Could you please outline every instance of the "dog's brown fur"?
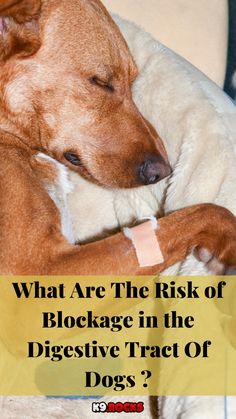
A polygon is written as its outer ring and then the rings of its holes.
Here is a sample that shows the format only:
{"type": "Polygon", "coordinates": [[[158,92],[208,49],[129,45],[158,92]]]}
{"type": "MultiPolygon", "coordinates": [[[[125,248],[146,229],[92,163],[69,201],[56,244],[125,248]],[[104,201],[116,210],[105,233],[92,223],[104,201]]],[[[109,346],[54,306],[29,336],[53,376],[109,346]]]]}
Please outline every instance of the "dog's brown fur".
{"type": "MultiPolygon", "coordinates": [[[[139,269],[132,244],[122,233],[101,241],[83,246],[71,246],[62,236],[58,210],[45,191],[40,176],[40,167],[36,168],[34,156],[37,151],[41,150],[75,169],[63,156],[68,152],[75,154],[81,159],[81,166],[76,166],[76,170],[84,176],[107,187],[132,187],[142,183],[137,175],[140,164],[151,155],[159,158],[163,177],[168,173],[168,162],[164,147],[156,132],[137,110],[131,98],[131,85],[137,74],[137,69],[126,44],[118,29],[104,8],[98,0],[41,0],[2,0],[0,4],[1,23],[0,28],[0,188],[1,196],[0,213],[0,268],[2,274],[124,274],[156,273],[184,258],[193,247],[206,247],[224,263],[236,267],[236,219],[228,210],[212,205],[199,205],[179,211],[160,220],[160,228],[157,233],[165,259],[165,263],[152,269],[139,269]]],[[[52,176],[47,166],[47,176],[52,176]]]]}

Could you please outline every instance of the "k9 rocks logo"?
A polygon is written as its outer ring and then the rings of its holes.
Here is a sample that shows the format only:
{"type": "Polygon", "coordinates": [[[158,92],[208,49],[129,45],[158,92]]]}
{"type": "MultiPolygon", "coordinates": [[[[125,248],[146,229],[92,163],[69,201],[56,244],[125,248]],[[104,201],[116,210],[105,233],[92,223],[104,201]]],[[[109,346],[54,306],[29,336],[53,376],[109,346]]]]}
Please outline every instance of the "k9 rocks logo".
{"type": "Polygon", "coordinates": [[[107,402],[109,403],[101,402],[96,402],[92,403],[92,412],[97,413],[140,413],[144,411],[144,403],[142,402],[123,402],[125,403],[119,402],[107,402]]]}

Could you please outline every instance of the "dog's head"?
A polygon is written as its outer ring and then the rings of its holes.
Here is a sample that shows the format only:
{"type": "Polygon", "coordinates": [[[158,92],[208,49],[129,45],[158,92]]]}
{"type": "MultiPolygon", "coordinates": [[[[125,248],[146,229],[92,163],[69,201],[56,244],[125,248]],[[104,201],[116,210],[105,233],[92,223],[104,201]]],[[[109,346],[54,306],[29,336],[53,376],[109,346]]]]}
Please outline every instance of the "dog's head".
{"type": "Polygon", "coordinates": [[[154,183],[170,174],[170,168],[165,150],[161,140],[154,129],[136,108],[131,96],[131,86],[137,75],[137,69],[126,43],[117,27],[99,0],[1,0],[0,8],[0,98],[4,115],[17,130],[18,136],[32,148],[44,151],[93,181],[109,187],[130,187],[146,184],[154,183]]]}

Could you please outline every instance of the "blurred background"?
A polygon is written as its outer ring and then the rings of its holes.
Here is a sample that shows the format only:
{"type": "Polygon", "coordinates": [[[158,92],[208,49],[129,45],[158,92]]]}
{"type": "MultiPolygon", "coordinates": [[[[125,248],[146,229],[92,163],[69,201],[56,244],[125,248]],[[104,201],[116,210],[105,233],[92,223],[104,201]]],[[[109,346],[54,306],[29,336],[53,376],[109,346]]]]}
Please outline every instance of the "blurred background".
{"type": "Polygon", "coordinates": [[[205,73],[210,78],[214,81],[233,98],[236,99],[236,0],[121,0],[102,0],[108,9],[136,23],[150,33],[157,39],[181,55],[205,73]]]}

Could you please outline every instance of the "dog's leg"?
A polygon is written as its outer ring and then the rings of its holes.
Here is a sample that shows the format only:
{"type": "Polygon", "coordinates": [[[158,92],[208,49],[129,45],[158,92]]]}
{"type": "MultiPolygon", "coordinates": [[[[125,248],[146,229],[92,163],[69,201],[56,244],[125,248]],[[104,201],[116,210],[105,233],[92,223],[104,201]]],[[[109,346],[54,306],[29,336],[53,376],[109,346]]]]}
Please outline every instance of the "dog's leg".
{"type": "Polygon", "coordinates": [[[236,218],[227,209],[210,204],[203,204],[180,210],[159,220],[159,229],[155,232],[165,260],[162,264],[149,268],[139,268],[132,242],[121,233],[97,242],[77,247],[72,247],[67,244],[54,250],[54,256],[45,267],[45,273],[50,274],[113,274],[119,275],[132,274],[154,274],[159,273],[168,267],[179,261],[183,260],[194,248],[207,248],[221,262],[227,266],[236,266],[236,218]]]}

